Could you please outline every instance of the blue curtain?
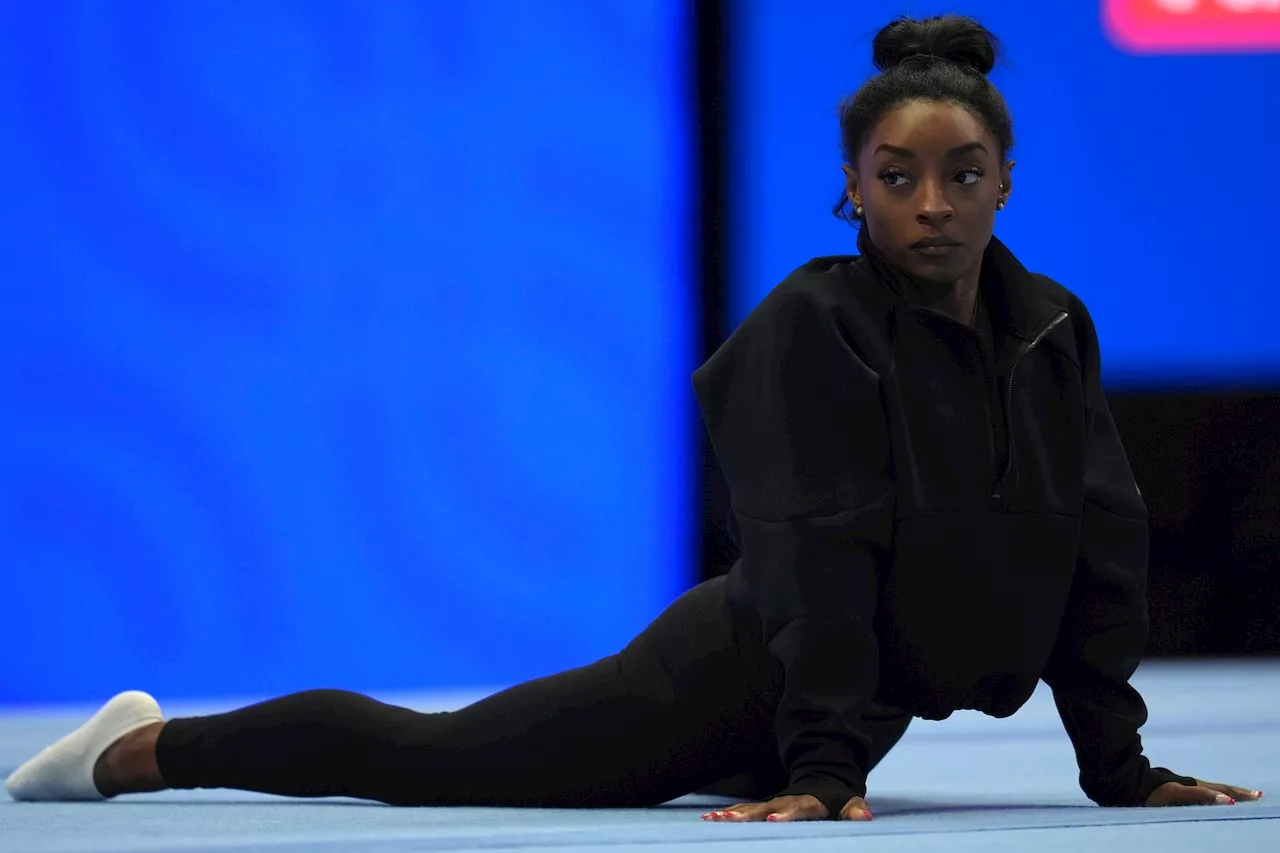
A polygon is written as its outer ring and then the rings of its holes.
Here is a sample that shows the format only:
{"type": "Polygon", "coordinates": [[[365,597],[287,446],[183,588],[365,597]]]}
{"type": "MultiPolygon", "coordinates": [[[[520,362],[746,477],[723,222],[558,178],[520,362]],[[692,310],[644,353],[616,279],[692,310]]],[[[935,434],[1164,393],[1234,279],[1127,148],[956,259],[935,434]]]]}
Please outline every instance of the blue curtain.
{"type": "Polygon", "coordinates": [[[0,703],[89,700],[132,686],[171,696],[259,695],[320,685],[385,690],[501,685],[584,663],[617,649],[696,576],[689,525],[693,344],[684,13],[677,2],[139,2],[46,2],[10,7],[0,28],[0,157],[6,165],[3,379],[0,401],[0,605],[8,638],[0,652],[0,703]]]}

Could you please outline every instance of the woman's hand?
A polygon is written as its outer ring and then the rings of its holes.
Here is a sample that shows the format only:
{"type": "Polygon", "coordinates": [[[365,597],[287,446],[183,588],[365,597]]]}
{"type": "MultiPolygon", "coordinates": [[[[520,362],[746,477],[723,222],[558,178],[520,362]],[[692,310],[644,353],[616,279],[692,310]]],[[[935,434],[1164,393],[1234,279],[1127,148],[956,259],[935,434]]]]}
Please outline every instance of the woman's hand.
{"type": "MultiPolygon", "coordinates": [[[[778,797],[765,802],[737,804],[727,809],[703,814],[703,820],[727,822],[742,822],[763,821],[778,822],[822,820],[829,816],[828,810],[815,797],[808,795],[778,797]]],[[[842,809],[840,816],[843,820],[868,821],[873,817],[863,797],[852,797],[842,809]]]]}
{"type": "Polygon", "coordinates": [[[1216,783],[1198,780],[1194,787],[1175,782],[1163,783],[1152,792],[1145,805],[1151,807],[1206,805],[1233,805],[1237,800],[1252,801],[1262,798],[1262,792],[1216,783]]]}

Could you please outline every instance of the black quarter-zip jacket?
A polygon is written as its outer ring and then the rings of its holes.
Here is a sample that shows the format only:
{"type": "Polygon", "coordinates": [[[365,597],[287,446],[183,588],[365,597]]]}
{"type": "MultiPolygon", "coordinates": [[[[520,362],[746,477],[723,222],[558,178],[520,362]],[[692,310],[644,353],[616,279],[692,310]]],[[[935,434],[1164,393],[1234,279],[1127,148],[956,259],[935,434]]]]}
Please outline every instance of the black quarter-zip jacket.
{"type": "Polygon", "coordinates": [[[865,795],[868,741],[861,729],[861,712],[872,700],[933,720],[966,708],[1005,718],[1026,703],[1041,678],[1049,685],[1077,758],[1081,788],[1098,805],[1139,805],[1162,782],[1196,783],[1148,763],[1138,734],[1148,711],[1130,681],[1146,645],[1147,513],[1102,390],[1097,334],[1083,303],[1063,286],[1028,270],[995,238],[984,255],[981,289],[992,333],[988,344],[975,329],[907,301],[901,280],[863,240],[863,255],[820,258],[803,265],[772,291],[693,377],[702,415],[732,498],[730,529],[742,552],[727,581],[739,617],[757,620],[784,678],[776,724],[781,756],[792,777],[784,794],[813,794],[835,815],[851,795],[865,795]]]}

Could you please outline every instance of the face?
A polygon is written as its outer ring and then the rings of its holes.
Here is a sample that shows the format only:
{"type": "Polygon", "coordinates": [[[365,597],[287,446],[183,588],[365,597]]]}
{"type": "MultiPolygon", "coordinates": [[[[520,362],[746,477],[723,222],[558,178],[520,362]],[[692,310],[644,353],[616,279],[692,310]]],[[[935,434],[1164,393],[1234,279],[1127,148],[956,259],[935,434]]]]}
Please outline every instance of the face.
{"type": "Polygon", "coordinates": [[[857,164],[845,165],[847,195],[854,205],[864,208],[864,225],[869,237],[892,264],[923,280],[952,285],[977,276],[984,251],[992,236],[997,205],[1009,198],[1013,162],[1002,163],[999,145],[973,114],[957,104],[911,101],[886,114],[859,153],[857,164]]]}

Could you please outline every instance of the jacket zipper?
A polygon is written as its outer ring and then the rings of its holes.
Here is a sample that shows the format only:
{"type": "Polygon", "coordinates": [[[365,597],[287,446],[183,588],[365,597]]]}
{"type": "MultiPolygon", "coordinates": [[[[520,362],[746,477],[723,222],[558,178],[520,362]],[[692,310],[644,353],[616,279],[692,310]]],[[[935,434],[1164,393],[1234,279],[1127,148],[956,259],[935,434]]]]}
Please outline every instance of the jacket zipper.
{"type": "Polygon", "coordinates": [[[1012,412],[1012,394],[1014,378],[1017,367],[1023,357],[1036,347],[1049,333],[1069,316],[1065,311],[1055,317],[1030,343],[1026,344],[1018,351],[1010,368],[1007,385],[1007,391],[1003,407],[1005,412],[1006,424],[1006,460],[1005,469],[993,486],[992,499],[997,502],[1002,501],[1001,489],[1012,468],[1013,459],[1012,412]]]}

